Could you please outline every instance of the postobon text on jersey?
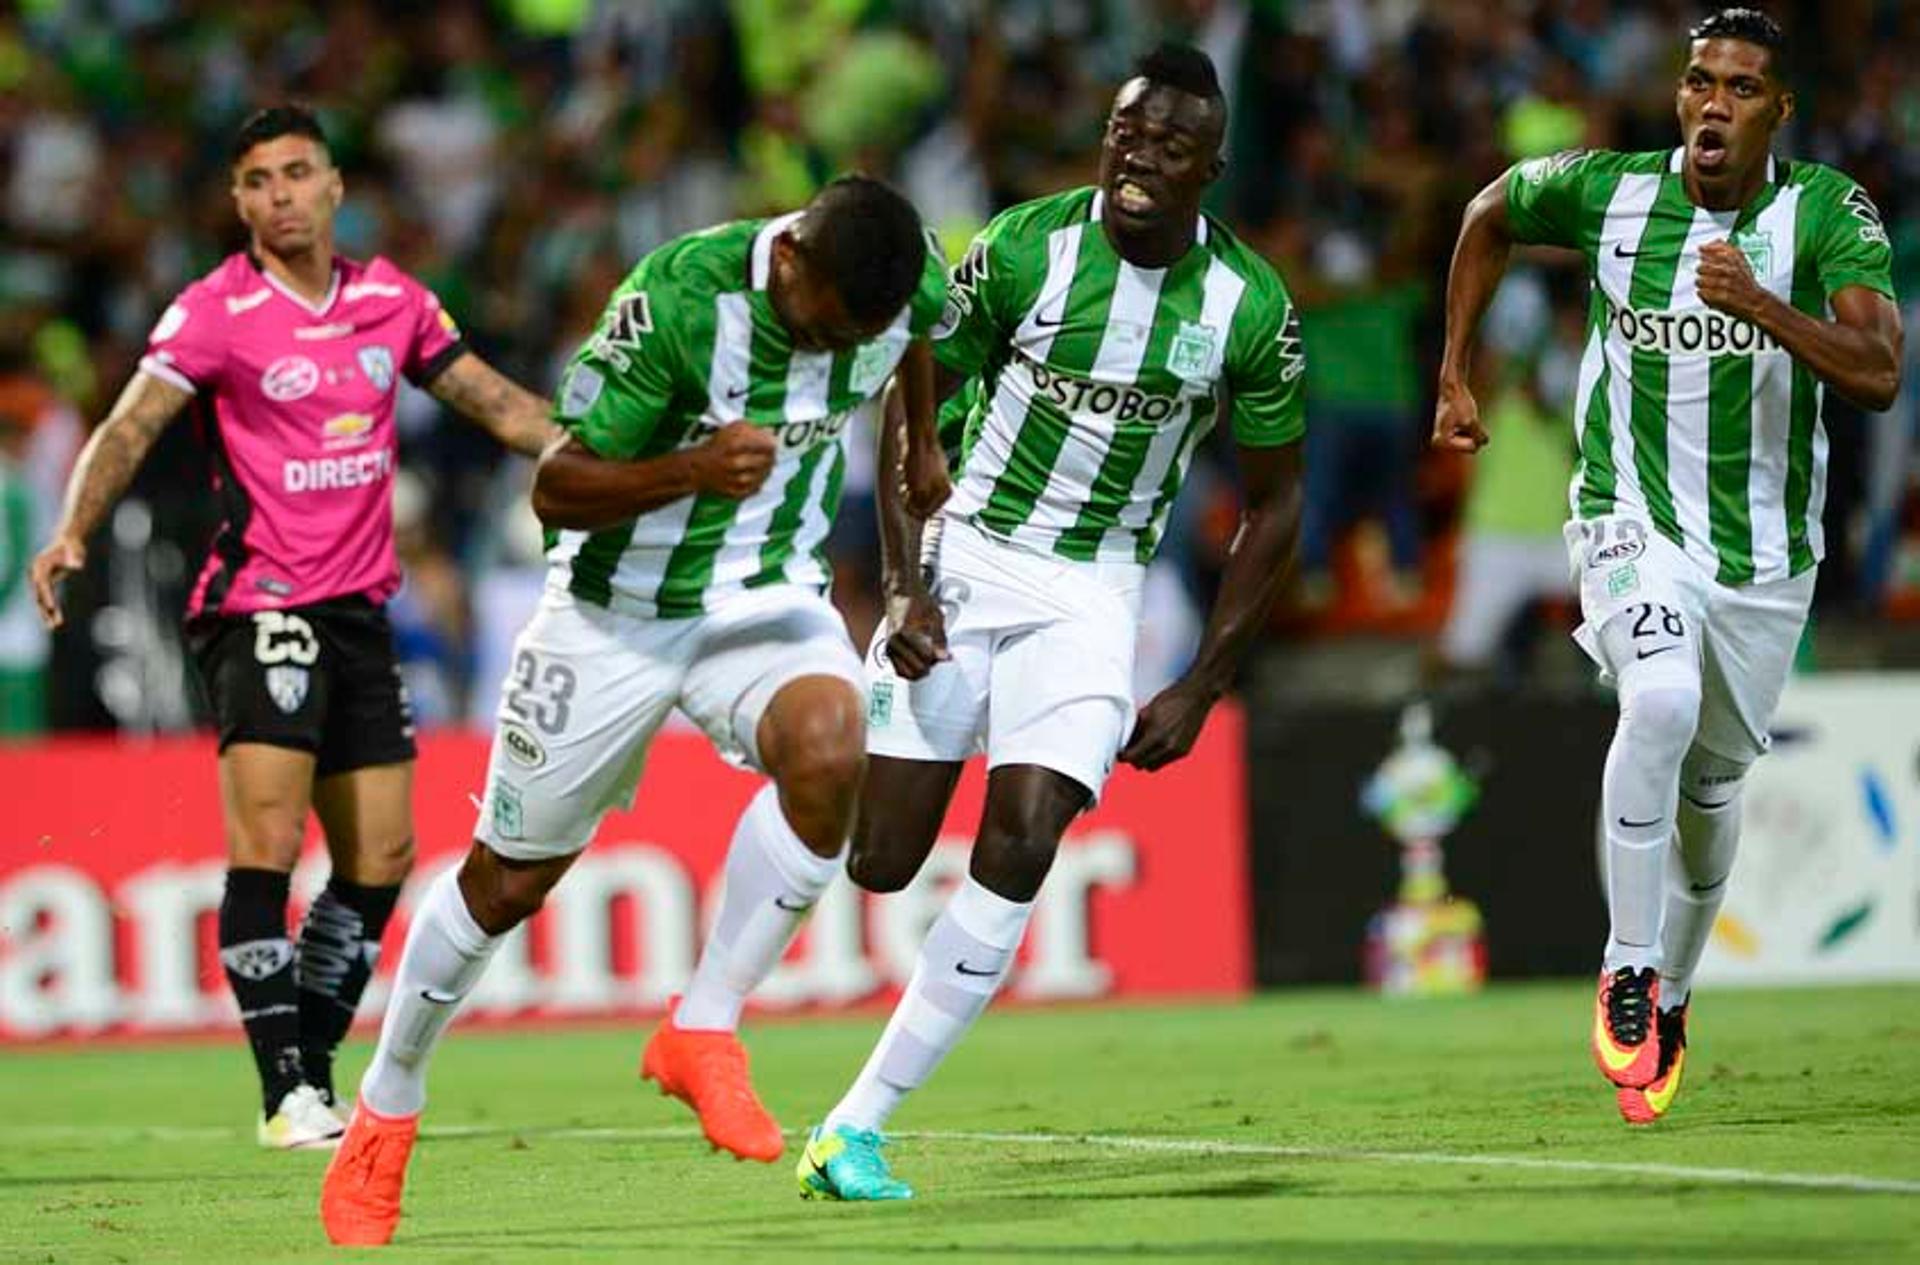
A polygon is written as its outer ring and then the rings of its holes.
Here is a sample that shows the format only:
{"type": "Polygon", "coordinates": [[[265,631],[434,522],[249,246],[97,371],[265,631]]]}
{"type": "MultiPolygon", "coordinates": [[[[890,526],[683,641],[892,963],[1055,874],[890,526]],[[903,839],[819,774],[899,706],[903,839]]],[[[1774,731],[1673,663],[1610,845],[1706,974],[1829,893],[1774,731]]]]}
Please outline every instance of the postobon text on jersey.
{"type": "Polygon", "coordinates": [[[1781,351],[1780,344],[1755,324],[1712,309],[1677,311],[1646,311],[1608,303],[1608,331],[1638,350],[1668,356],[1749,355],[1781,351]]]}

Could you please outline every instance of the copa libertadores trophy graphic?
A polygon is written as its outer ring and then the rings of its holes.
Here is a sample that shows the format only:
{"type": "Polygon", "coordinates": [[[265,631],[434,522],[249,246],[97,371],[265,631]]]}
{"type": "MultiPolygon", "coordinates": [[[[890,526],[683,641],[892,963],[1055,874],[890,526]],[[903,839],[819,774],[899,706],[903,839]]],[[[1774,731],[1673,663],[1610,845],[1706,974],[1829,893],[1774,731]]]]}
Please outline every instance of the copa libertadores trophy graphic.
{"type": "Polygon", "coordinates": [[[1472,901],[1451,893],[1444,871],[1443,840],[1470,811],[1478,796],[1478,785],[1452,754],[1434,740],[1432,711],[1425,702],[1414,702],[1401,715],[1397,745],[1362,788],[1361,806],[1400,847],[1401,875],[1395,899],[1369,919],[1364,948],[1365,975],[1370,986],[1390,995],[1436,995],[1474,991],[1485,979],[1486,957],[1482,915],[1472,901]]]}

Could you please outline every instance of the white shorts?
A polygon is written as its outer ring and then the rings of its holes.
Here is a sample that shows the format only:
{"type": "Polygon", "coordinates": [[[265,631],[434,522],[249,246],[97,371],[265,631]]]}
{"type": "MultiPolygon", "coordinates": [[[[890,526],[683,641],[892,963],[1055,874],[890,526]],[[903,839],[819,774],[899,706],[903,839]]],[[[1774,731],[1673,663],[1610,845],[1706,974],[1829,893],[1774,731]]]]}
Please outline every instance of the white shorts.
{"type": "Polygon", "coordinates": [[[1635,516],[1617,515],[1569,522],[1565,529],[1570,561],[1580,586],[1583,623],[1574,631],[1575,640],[1601,668],[1603,679],[1614,680],[1619,665],[1610,662],[1599,631],[1616,618],[1632,620],[1631,637],[1610,639],[1623,650],[1639,643],[1653,653],[1678,630],[1698,632],[1692,665],[1699,672],[1702,700],[1696,744],[1726,759],[1748,763],[1766,752],[1770,741],[1768,731],[1804,630],[1816,580],[1815,569],[1787,579],[1741,586],[1725,586],[1649,524],[1635,516]]]}
{"type": "Polygon", "coordinates": [[[866,662],[869,689],[868,752],[873,755],[925,761],[962,761],[983,750],[991,767],[1029,763],[1055,770],[1086,787],[1096,800],[1133,723],[1132,677],[1144,568],[1132,563],[1088,563],[1053,557],[995,540],[971,524],[949,518],[938,547],[936,593],[945,614],[950,662],[940,663],[919,682],[901,679],[884,653],[888,629],[884,622],[876,631],[866,662]]]}
{"type": "Polygon", "coordinates": [[[709,736],[724,757],[743,766],[759,768],[756,735],[759,720],[781,686],[806,675],[837,676],[862,689],[859,662],[838,612],[818,593],[792,586],[777,586],[729,597],[714,611],[692,618],[664,620],[619,613],[549,589],[516,642],[499,709],[486,786],[475,836],[503,856],[526,861],[569,855],[586,847],[607,810],[631,804],[651,740],[676,705],[709,736]]]}

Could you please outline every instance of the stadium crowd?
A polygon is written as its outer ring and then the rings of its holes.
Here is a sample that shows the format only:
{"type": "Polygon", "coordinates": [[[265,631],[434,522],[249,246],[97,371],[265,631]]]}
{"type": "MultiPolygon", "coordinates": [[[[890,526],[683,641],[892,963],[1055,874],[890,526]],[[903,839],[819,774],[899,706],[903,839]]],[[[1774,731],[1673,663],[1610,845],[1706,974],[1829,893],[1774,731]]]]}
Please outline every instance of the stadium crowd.
{"type": "MultiPolygon", "coordinates": [[[[669,238],[720,220],[794,207],[835,172],[858,167],[895,180],[956,255],[996,208],[1091,179],[1105,103],[1134,53],[1162,37],[1190,38],[1214,56],[1231,101],[1230,165],[1212,209],[1279,265],[1302,309],[1309,364],[1308,503],[1301,576],[1275,637],[1319,638],[1359,630],[1430,644],[1428,671],[1484,670],[1509,661],[1509,605],[1541,597],[1567,611],[1559,530],[1573,441],[1565,416],[1582,334],[1585,283],[1574,260],[1542,256],[1517,269],[1494,309],[1482,373],[1494,444],[1477,469],[1425,451],[1441,294],[1460,207],[1510,162],[1568,147],[1662,148],[1674,144],[1673,83],[1693,5],[1677,0],[620,0],[457,0],[431,4],[24,0],[0,24],[0,734],[111,724],[150,731],[190,724],[197,708],[178,653],[178,611],[214,523],[194,428],[174,427],[146,468],[75,597],[78,633],[49,644],[20,580],[88,423],[104,414],[167,300],[241,240],[227,191],[226,138],[256,105],[291,97],[320,109],[349,188],[338,243],[351,256],[384,253],[433,287],[487,360],[545,392],[632,261],[669,238]],[[1512,595],[1479,593],[1448,617],[1457,557],[1488,549],[1512,595]]],[[[539,532],[525,501],[526,466],[416,392],[401,404],[406,467],[395,493],[407,587],[393,611],[418,710],[428,723],[487,722],[505,646],[540,579],[539,532]]],[[[1920,7],[1897,0],[1800,0],[1770,6],[1790,32],[1800,102],[1786,152],[1839,165],[1867,185],[1886,217],[1910,329],[1920,311],[1920,7]]],[[[1912,487],[1920,373],[1907,373],[1907,393],[1890,413],[1865,417],[1830,395],[1825,419],[1834,445],[1822,611],[1920,618],[1920,498],[1912,487]]],[[[1145,657],[1167,675],[1194,630],[1233,521],[1221,451],[1193,479],[1156,578],[1145,657]]],[[[853,471],[836,546],[838,596],[858,639],[878,618],[869,469],[853,471]]]]}

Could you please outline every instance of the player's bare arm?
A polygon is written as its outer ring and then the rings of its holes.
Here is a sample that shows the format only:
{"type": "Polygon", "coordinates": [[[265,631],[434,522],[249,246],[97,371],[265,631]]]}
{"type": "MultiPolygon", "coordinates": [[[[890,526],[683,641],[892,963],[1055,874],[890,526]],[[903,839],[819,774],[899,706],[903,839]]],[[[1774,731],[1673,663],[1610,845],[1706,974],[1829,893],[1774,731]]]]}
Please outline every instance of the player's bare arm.
{"type": "Polygon", "coordinates": [[[523,455],[537,457],[564,433],[550,421],[550,403],[528,391],[470,352],[457,358],[430,382],[429,390],[437,398],[496,437],[504,445],[523,455]]]}
{"type": "Polygon", "coordinates": [[[698,445],[641,461],[616,461],[599,456],[574,436],[545,450],[537,467],[531,501],[537,516],[548,527],[593,531],[617,525],[686,496],[706,492],[738,501],[755,493],[765,481],[774,464],[776,442],[772,433],[743,420],[724,425],[698,445]]]}
{"type": "MultiPolygon", "coordinates": [[[[918,564],[925,520],[909,510],[913,421],[898,378],[884,396],[876,463],[881,475],[876,481],[876,499],[881,558],[882,592],[889,635],[885,651],[897,671],[907,680],[921,680],[937,663],[948,659],[943,616],[918,564]]],[[[940,456],[936,439],[930,442],[936,457],[940,456]]]]}
{"type": "Polygon", "coordinates": [[[29,572],[39,612],[49,628],[58,628],[63,621],[58,588],[64,577],[85,567],[85,542],[132,481],[155,441],[191,398],[190,393],[151,374],[138,371],[125,388],[105,421],[93,432],[77,460],[67,488],[61,517],[50,542],[34,559],[29,572]]]}
{"type": "Polygon", "coordinates": [[[1903,336],[1898,310],[1889,298],[1864,286],[1845,286],[1830,297],[1834,320],[1824,320],[1796,308],[1759,284],[1743,252],[1723,240],[1702,245],[1698,270],[1698,292],[1702,301],[1714,309],[1750,321],[1770,334],[1797,360],[1851,402],[1868,411],[1881,412],[1891,407],[1899,391],[1903,336]]]}
{"type": "MultiPolygon", "coordinates": [[[[938,439],[935,364],[929,343],[922,338],[908,345],[891,386],[898,393],[905,410],[906,434],[903,471],[907,511],[923,521],[936,513],[952,493],[951,476],[938,439]]],[[[956,378],[938,398],[943,401],[959,383],[956,378]]]]}
{"type": "Polygon", "coordinates": [[[919,412],[910,392],[912,347],[884,398],[876,468],[886,474],[877,480],[877,511],[881,551],[882,586],[889,636],[885,649],[897,672],[906,680],[921,680],[937,663],[949,660],[943,615],[919,564],[924,525],[952,491],[937,432],[937,407],[962,386],[966,379],[929,359],[923,412],[919,412]],[[915,492],[916,472],[923,485],[918,498],[915,492]]]}
{"type": "Polygon", "coordinates": [[[1302,456],[1299,441],[1274,448],[1238,446],[1238,467],[1247,502],[1220,588],[1192,666],[1181,678],[1161,691],[1141,712],[1120,760],[1150,772],[1184,757],[1194,744],[1214,703],[1224,694],[1241,659],[1258,635],[1291,570],[1296,551],[1301,515],[1302,456]]]}
{"type": "Polygon", "coordinates": [[[1487,186],[1468,204],[1450,267],[1446,298],[1446,329],[1431,444],[1438,449],[1475,453],[1489,441],[1467,380],[1473,341],[1481,320],[1506,270],[1512,243],[1506,201],[1507,172],[1487,186]]]}

